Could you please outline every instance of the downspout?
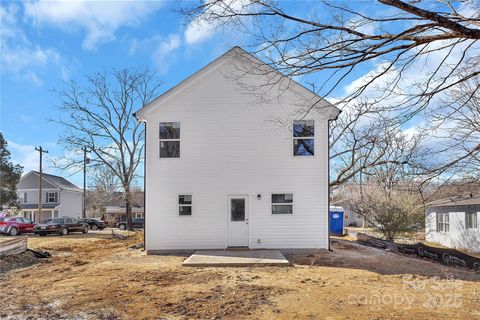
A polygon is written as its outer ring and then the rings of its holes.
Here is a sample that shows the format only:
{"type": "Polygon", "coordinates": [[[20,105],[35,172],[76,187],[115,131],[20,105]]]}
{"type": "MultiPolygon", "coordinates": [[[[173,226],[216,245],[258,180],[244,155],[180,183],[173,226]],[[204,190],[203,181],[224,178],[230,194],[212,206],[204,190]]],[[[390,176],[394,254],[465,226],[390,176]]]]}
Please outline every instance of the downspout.
{"type": "Polygon", "coordinates": [[[147,145],[146,141],[147,137],[147,123],[145,122],[143,122],[145,126],[145,132],[144,151],[144,215],[143,213],[144,221],[144,242],[143,240],[144,246],[144,251],[146,251],[146,173],[147,145]]]}
{"type": "Polygon", "coordinates": [[[328,192],[327,201],[327,227],[328,245],[328,249],[329,251],[333,251],[331,248],[330,226],[330,122],[338,119],[338,117],[342,111],[340,109],[338,113],[333,119],[329,119],[327,122],[327,188],[328,192]]]}
{"type": "Polygon", "coordinates": [[[331,248],[330,226],[330,123],[333,119],[329,119],[327,122],[327,188],[328,192],[327,197],[327,229],[328,245],[328,249],[329,251],[333,251],[331,248]]]}
{"type": "Polygon", "coordinates": [[[143,215],[144,219],[144,224],[143,231],[144,229],[143,244],[143,250],[146,251],[146,211],[147,213],[146,206],[146,168],[147,148],[147,125],[146,121],[142,120],[137,117],[136,113],[133,113],[133,115],[138,121],[143,123],[145,127],[144,156],[144,207],[144,211],[143,215]]]}

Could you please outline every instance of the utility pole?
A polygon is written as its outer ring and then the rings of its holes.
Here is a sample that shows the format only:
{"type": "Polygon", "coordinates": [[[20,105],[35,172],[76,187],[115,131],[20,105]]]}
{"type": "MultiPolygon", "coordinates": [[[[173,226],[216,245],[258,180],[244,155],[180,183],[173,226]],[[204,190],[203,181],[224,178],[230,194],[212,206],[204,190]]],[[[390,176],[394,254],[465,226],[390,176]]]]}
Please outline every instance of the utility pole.
{"type": "Polygon", "coordinates": [[[42,167],[43,153],[48,153],[48,150],[44,150],[41,146],[37,147],[39,148],[35,147],[35,151],[39,151],[39,158],[40,156],[39,165],[39,185],[38,204],[38,216],[35,220],[39,223],[41,222],[42,202],[42,189],[43,171],[42,173],[43,168],[42,167]]]}
{"type": "Polygon", "coordinates": [[[90,161],[89,157],[88,159],[87,156],[87,148],[85,147],[83,147],[83,153],[84,157],[83,162],[83,192],[82,211],[82,218],[86,218],[86,166],[90,161]]]}

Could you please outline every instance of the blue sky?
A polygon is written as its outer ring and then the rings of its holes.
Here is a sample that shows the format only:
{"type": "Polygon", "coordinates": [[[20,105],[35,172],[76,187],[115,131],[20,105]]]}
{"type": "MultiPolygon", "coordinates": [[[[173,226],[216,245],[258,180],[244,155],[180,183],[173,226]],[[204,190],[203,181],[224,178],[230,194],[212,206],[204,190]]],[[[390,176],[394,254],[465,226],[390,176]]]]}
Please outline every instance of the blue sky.
{"type": "MultiPolygon", "coordinates": [[[[244,35],[225,34],[204,28],[189,26],[178,12],[179,8],[176,1],[156,2],[114,2],[91,3],[78,2],[58,3],[1,1],[1,69],[0,128],[7,140],[14,161],[25,166],[25,172],[38,168],[38,154],[33,147],[40,145],[49,150],[47,157],[47,172],[57,172],[49,163],[48,158],[62,156],[63,150],[56,142],[62,129],[48,122],[48,118],[55,118],[59,101],[54,91],[64,81],[73,80],[83,82],[85,76],[103,70],[109,71],[113,68],[147,67],[156,71],[162,84],[162,91],[170,88],[239,42],[244,35]]],[[[72,178],[76,183],[81,184],[78,176],[72,178]]]]}
{"type": "MultiPolygon", "coordinates": [[[[48,122],[48,118],[55,118],[60,101],[54,91],[64,81],[74,80],[83,83],[85,76],[104,70],[145,67],[155,71],[163,84],[162,91],[167,90],[235,45],[249,44],[249,36],[234,30],[213,30],[207,26],[190,24],[178,13],[180,6],[195,4],[191,2],[163,1],[131,2],[126,1],[110,2],[84,2],[80,1],[58,2],[33,1],[29,2],[11,1],[0,1],[1,76],[0,87],[0,128],[8,142],[13,161],[22,164],[25,172],[38,168],[38,154],[33,148],[40,145],[49,150],[46,163],[48,173],[59,173],[51,165],[48,159],[62,156],[65,150],[56,143],[62,129],[48,122]]],[[[312,14],[323,18],[328,17],[328,12],[316,1],[280,2],[284,9],[299,16],[312,14]]],[[[356,71],[339,91],[349,91],[348,84],[367,73],[374,66],[365,66],[356,71]]],[[[371,10],[371,2],[357,2],[353,4],[365,11],[371,10]]],[[[305,83],[316,80],[317,75],[296,79],[305,83]]],[[[82,177],[75,175],[71,180],[80,185],[82,177]]]]}

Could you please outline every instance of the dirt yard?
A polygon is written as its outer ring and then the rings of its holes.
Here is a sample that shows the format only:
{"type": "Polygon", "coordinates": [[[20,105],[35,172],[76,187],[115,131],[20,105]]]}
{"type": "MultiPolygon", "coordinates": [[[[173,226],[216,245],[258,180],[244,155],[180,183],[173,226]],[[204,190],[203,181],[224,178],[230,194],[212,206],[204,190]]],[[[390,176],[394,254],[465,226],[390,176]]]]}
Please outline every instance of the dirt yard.
{"type": "Polygon", "coordinates": [[[141,242],[143,235],[137,234],[126,240],[111,239],[108,232],[94,234],[44,237],[30,237],[28,247],[49,251],[52,255],[47,261],[0,275],[0,319],[254,319],[480,319],[480,273],[444,267],[427,261],[402,256],[350,242],[337,240],[333,247],[334,251],[299,252],[287,255],[296,262],[294,267],[222,268],[192,268],[180,266],[185,256],[146,256],[143,251],[127,249],[133,244],[141,242]]]}

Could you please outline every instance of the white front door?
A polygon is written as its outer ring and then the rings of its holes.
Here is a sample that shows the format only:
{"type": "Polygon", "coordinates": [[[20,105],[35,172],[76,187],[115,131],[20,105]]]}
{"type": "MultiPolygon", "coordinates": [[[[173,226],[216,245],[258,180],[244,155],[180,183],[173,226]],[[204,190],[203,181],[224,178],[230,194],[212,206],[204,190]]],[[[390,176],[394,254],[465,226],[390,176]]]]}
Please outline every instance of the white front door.
{"type": "Polygon", "coordinates": [[[227,215],[228,219],[227,228],[228,237],[227,244],[228,247],[248,247],[249,242],[248,211],[248,196],[242,196],[228,196],[228,210],[227,215]]]}

